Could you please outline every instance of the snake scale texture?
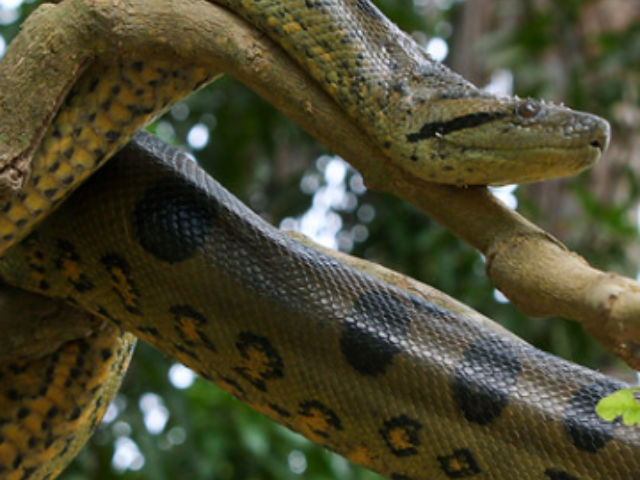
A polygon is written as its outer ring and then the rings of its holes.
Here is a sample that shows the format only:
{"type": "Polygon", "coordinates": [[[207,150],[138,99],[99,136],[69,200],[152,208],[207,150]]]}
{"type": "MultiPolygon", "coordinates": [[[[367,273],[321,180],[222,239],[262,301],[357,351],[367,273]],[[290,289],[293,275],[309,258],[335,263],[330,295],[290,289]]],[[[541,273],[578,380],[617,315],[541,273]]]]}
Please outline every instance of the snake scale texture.
{"type": "Polygon", "coordinates": [[[634,479],[640,472],[640,432],[603,422],[594,413],[595,402],[625,385],[498,335],[452,313],[355,270],[292,239],[269,226],[204,173],[193,161],[148,135],[141,135],[134,144],[112,161],[1,262],[0,273],[6,282],[54,297],[65,298],[166,352],[260,411],[309,438],[395,480],[465,478],[507,479],[512,477],[536,479],[634,479]]]}
{"type": "MultiPolygon", "coordinates": [[[[3,480],[53,479],[73,456],[97,423],[128,362],[134,335],[173,356],[271,418],[393,480],[434,480],[451,478],[572,480],[640,478],[640,432],[598,420],[592,409],[600,398],[626,385],[545,354],[347,266],[268,227],[180,153],[143,134],[66,202],[61,202],[159,112],[213,78],[206,69],[157,58],[96,59],[73,86],[34,153],[30,178],[20,193],[6,202],[0,215],[1,276],[5,283],[66,301],[96,317],[96,334],[72,342],[52,357],[0,366],[0,475],[3,480]]],[[[596,161],[608,142],[608,124],[597,117],[547,103],[486,95],[436,62],[365,0],[220,1],[281,45],[352,116],[393,161],[418,178],[457,185],[529,181],[574,173],[596,161]]]]}

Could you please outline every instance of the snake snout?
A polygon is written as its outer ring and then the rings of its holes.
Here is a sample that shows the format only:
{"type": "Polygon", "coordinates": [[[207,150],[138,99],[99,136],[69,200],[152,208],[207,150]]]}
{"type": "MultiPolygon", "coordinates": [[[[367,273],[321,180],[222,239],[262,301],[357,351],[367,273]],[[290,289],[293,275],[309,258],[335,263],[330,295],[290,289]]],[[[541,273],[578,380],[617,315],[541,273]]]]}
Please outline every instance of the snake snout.
{"type": "Polygon", "coordinates": [[[599,149],[601,154],[605,152],[608,146],[610,139],[610,127],[609,123],[605,120],[596,116],[597,121],[597,125],[593,133],[593,137],[589,143],[590,146],[599,149]]]}
{"type": "Polygon", "coordinates": [[[594,139],[590,142],[590,146],[599,149],[601,153],[605,152],[608,146],[608,137],[604,136],[599,138],[594,139]]]}
{"type": "Polygon", "coordinates": [[[609,128],[603,129],[596,132],[594,138],[590,141],[589,146],[599,149],[601,154],[605,152],[608,147],[609,141],[609,128]]]}

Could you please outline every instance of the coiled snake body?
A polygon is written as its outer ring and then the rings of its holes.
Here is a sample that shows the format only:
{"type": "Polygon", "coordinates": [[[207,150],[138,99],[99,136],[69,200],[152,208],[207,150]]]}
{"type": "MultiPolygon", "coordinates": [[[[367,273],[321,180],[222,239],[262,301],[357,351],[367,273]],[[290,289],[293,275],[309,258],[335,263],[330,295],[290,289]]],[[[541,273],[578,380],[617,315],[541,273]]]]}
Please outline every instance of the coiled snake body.
{"type": "Polygon", "coordinates": [[[622,429],[598,419],[593,410],[598,399],[624,385],[478,327],[470,321],[348,267],[272,229],[210,179],[192,161],[154,139],[143,136],[95,177],[30,237],[7,255],[0,268],[5,281],[51,296],[67,298],[170,354],[265,414],[360,463],[395,479],[504,478],[557,479],[638,479],[640,435],[636,430],[622,429]]]}
{"type": "MultiPolygon", "coordinates": [[[[58,355],[41,379],[22,393],[14,387],[26,382],[27,364],[10,365],[1,375],[12,384],[0,393],[11,422],[0,422],[0,474],[9,479],[52,477],[78,448],[74,427],[91,430],[104,407],[105,394],[99,391],[88,367],[103,359],[108,377],[124,368],[131,340],[116,330],[121,327],[172,355],[270,417],[394,480],[462,478],[639,479],[639,433],[599,421],[592,412],[597,399],[625,385],[542,353],[344,265],[265,226],[188,160],[143,136],[125,155],[131,160],[107,166],[78,197],[47,218],[37,231],[5,253],[0,268],[4,282],[71,302],[118,327],[104,327],[108,339],[121,338],[109,347],[100,336],[94,349],[87,338],[71,345],[71,353],[58,355]],[[75,388],[84,399],[65,399],[62,392],[75,388]]],[[[405,170],[424,178],[447,183],[503,183],[571,173],[593,162],[607,144],[608,125],[598,118],[556,106],[486,95],[432,61],[370,5],[362,1],[290,1],[222,2],[279,41],[405,170]]],[[[31,177],[20,194],[6,203],[0,221],[3,250],[20,241],[37,222],[150,119],[178,97],[211,80],[211,71],[156,59],[115,60],[90,66],[64,101],[34,155],[31,177]]]]}

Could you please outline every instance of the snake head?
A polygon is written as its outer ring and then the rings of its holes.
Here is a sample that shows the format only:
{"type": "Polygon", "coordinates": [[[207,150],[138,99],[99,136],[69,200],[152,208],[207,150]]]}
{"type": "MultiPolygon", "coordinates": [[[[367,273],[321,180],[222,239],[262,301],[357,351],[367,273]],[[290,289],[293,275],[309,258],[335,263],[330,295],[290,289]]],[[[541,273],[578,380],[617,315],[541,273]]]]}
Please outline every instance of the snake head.
{"type": "Polygon", "coordinates": [[[564,106],[531,99],[522,99],[515,97],[498,97],[484,93],[471,91],[461,96],[443,96],[428,101],[430,106],[421,117],[414,112],[408,117],[410,126],[405,142],[413,146],[410,157],[410,170],[428,180],[440,183],[465,184],[491,184],[524,183],[576,174],[595,163],[608,146],[610,131],[609,123],[597,116],[572,110],[564,106]]]}

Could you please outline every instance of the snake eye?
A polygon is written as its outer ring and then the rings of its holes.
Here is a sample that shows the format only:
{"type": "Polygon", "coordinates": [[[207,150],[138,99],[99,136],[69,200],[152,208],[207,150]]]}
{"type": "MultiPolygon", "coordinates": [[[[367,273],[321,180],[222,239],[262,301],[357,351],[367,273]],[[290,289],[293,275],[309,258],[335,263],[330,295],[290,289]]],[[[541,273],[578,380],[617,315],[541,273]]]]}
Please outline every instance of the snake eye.
{"type": "Polygon", "coordinates": [[[540,104],[534,100],[528,99],[519,104],[515,112],[521,117],[525,119],[530,119],[536,117],[539,112],[540,112],[541,108],[540,104]]]}

